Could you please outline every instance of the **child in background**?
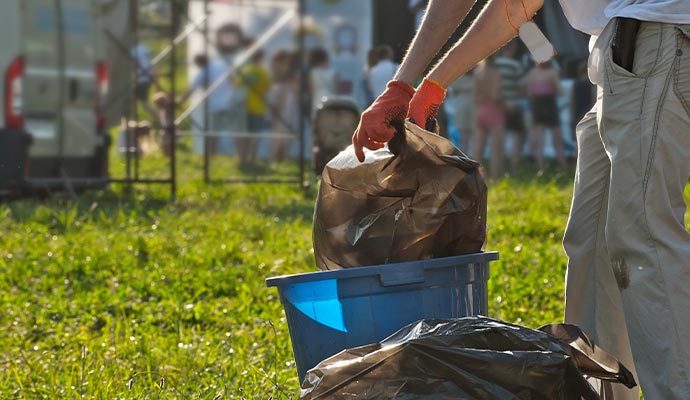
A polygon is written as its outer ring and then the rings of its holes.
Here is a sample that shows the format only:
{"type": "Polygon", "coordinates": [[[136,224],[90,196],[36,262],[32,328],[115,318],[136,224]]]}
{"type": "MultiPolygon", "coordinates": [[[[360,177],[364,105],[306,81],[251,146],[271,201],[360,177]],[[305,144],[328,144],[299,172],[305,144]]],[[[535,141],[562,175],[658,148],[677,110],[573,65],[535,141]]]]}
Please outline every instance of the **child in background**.
{"type": "Polygon", "coordinates": [[[174,124],[170,99],[166,92],[156,92],[153,97],[153,103],[157,111],[159,123],[161,128],[159,136],[159,143],[164,153],[167,157],[171,157],[172,147],[172,133],[173,129],[172,124],[174,124]]]}
{"type": "Polygon", "coordinates": [[[481,163],[488,138],[491,142],[490,149],[490,177],[495,180],[499,179],[503,174],[505,115],[502,99],[502,81],[500,73],[495,64],[495,56],[490,56],[476,68],[474,75],[474,97],[476,113],[476,138],[473,148],[473,158],[481,163]]]}
{"type": "Polygon", "coordinates": [[[310,65],[311,69],[309,78],[309,87],[312,100],[312,116],[315,115],[316,110],[324,97],[330,97],[336,93],[335,87],[336,79],[335,71],[329,67],[329,59],[327,51],[322,48],[317,48],[312,51],[310,55],[310,65]]]}
{"type": "Polygon", "coordinates": [[[535,159],[540,172],[544,167],[545,128],[550,129],[558,163],[562,170],[568,168],[564,153],[564,144],[561,134],[559,112],[557,104],[557,96],[563,94],[558,73],[552,66],[551,62],[545,62],[532,69],[526,79],[527,91],[530,101],[533,119],[531,136],[529,141],[532,155],[535,159]]]}
{"type": "MultiPolygon", "coordinates": [[[[287,51],[283,50],[276,53],[271,62],[271,68],[273,75],[273,85],[268,95],[271,125],[271,133],[296,135],[298,131],[300,114],[299,103],[297,71],[297,65],[296,57],[287,51]]],[[[271,156],[273,161],[281,162],[287,157],[290,146],[291,138],[274,138],[271,144],[271,156]]]]}
{"type": "Polygon", "coordinates": [[[364,108],[369,107],[373,102],[376,97],[371,90],[369,84],[369,80],[370,72],[372,67],[377,64],[378,60],[378,53],[376,48],[371,48],[367,53],[367,61],[364,68],[360,85],[361,83],[364,99],[364,108]]]}
{"type": "Polygon", "coordinates": [[[474,81],[473,72],[470,71],[454,82],[449,88],[449,93],[454,99],[455,110],[454,115],[454,123],[459,132],[460,138],[460,149],[467,154],[470,154],[470,150],[471,142],[474,136],[475,128],[476,124],[475,119],[475,112],[473,94],[474,81]]]}
{"type": "MultiPolygon", "coordinates": [[[[250,63],[241,68],[237,77],[237,83],[245,88],[246,96],[247,126],[249,133],[262,133],[266,128],[266,111],[267,99],[266,97],[271,85],[271,79],[269,71],[263,66],[264,56],[263,50],[257,50],[251,58],[250,63]]],[[[238,148],[242,165],[255,163],[260,139],[254,138],[243,139],[241,148],[238,148]]]]}

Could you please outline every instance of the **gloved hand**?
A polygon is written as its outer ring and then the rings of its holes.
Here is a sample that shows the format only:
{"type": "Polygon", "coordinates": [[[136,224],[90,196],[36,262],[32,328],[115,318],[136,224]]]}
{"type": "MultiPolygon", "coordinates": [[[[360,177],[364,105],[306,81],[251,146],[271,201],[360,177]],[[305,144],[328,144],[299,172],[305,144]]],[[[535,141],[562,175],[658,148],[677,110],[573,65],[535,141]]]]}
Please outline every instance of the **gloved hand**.
{"type": "Polygon", "coordinates": [[[356,156],[360,162],[364,161],[364,155],[363,148],[365,147],[371,150],[381,149],[394,135],[397,131],[391,124],[392,121],[397,120],[403,121],[406,116],[410,100],[415,92],[413,87],[405,82],[401,81],[390,81],[387,85],[386,89],[374,102],[368,109],[363,112],[357,128],[354,133],[352,140],[356,156]]]}
{"type": "Polygon", "coordinates": [[[435,118],[446,94],[446,89],[436,82],[428,78],[425,78],[415,93],[410,102],[407,117],[413,123],[426,130],[429,120],[435,118]]]}

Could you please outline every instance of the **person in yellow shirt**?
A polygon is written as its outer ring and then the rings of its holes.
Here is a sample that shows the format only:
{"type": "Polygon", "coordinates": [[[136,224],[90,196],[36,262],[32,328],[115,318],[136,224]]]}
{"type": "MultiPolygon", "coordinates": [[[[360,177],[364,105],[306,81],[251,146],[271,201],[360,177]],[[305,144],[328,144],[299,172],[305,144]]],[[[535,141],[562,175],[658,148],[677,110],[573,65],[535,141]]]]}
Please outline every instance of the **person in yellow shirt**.
{"type": "MultiPolygon", "coordinates": [[[[250,60],[250,62],[241,68],[237,77],[237,84],[246,88],[246,95],[247,125],[249,134],[263,132],[267,127],[266,119],[267,101],[267,95],[271,85],[271,80],[269,71],[263,66],[264,58],[264,51],[259,49],[254,54],[250,60]]],[[[259,139],[249,137],[237,139],[237,147],[240,158],[241,165],[251,164],[255,163],[259,144],[259,139]]]]}

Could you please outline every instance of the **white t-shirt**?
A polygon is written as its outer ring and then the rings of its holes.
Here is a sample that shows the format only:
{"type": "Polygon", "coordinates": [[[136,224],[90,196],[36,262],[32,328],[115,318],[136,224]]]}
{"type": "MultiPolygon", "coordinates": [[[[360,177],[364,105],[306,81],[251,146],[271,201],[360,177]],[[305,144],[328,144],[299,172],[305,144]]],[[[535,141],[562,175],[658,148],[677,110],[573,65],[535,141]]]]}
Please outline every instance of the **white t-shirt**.
{"type": "Polygon", "coordinates": [[[368,81],[369,87],[374,97],[378,97],[386,88],[387,83],[393,78],[398,68],[398,64],[386,59],[379,62],[369,70],[368,81]]]}
{"type": "Polygon", "coordinates": [[[559,0],[567,18],[574,28],[594,36],[598,36],[613,17],[626,17],[646,21],[659,22],[675,24],[690,24],[690,1],[686,0],[559,0]]]}
{"type": "Polygon", "coordinates": [[[642,21],[659,22],[673,24],[690,24],[690,1],[686,0],[559,0],[566,16],[570,23],[574,28],[593,36],[590,41],[589,76],[593,84],[600,84],[603,73],[603,56],[613,33],[614,24],[608,24],[612,19],[618,17],[634,18],[642,21]]]}
{"type": "Polygon", "coordinates": [[[312,112],[315,112],[325,96],[327,98],[333,96],[336,92],[335,84],[336,82],[336,74],[334,70],[329,67],[321,67],[319,68],[313,68],[310,73],[311,86],[313,91],[312,96],[312,112]]]}
{"type": "Polygon", "coordinates": [[[134,60],[136,64],[137,79],[137,83],[151,83],[153,80],[153,65],[150,53],[147,47],[142,44],[138,44],[131,49],[131,56],[134,60]]]}
{"type": "MultiPolygon", "coordinates": [[[[205,84],[207,81],[209,86],[212,86],[216,80],[223,76],[230,67],[222,59],[212,59],[205,69],[199,70],[190,84],[190,88],[195,89],[205,89],[205,84]]],[[[230,110],[233,91],[233,87],[230,82],[230,78],[226,78],[222,82],[207,98],[210,112],[214,112],[230,110]]]]}
{"type": "Polygon", "coordinates": [[[349,93],[347,92],[342,92],[339,94],[346,94],[355,96],[354,90],[357,82],[361,81],[361,64],[354,54],[351,52],[341,52],[333,57],[331,64],[332,68],[336,73],[339,85],[335,86],[339,92],[345,86],[351,88],[349,93]]]}

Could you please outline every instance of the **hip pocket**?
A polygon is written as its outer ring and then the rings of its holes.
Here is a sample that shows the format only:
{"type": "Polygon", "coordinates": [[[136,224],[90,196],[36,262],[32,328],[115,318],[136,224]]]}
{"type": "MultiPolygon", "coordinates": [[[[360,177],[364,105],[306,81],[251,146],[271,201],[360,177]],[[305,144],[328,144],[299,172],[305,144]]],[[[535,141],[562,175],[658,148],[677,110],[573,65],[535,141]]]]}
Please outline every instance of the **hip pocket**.
{"type": "Polygon", "coordinates": [[[690,117],[690,25],[678,26],[677,41],[677,46],[674,63],[674,72],[673,87],[675,93],[689,117],[690,117]]]}
{"type": "MultiPolygon", "coordinates": [[[[654,70],[659,59],[661,48],[661,24],[655,23],[644,22],[640,25],[634,45],[634,58],[631,72],[614,62],[612,48],[613,36],[607,47],[604,56],[607,69],[607,73],[616,77],[644,79],[650,75],[654,70]]],[[[616,23],[621,22],[618,19],[616,23]]]]}

